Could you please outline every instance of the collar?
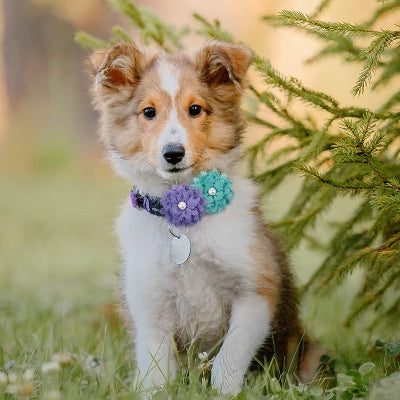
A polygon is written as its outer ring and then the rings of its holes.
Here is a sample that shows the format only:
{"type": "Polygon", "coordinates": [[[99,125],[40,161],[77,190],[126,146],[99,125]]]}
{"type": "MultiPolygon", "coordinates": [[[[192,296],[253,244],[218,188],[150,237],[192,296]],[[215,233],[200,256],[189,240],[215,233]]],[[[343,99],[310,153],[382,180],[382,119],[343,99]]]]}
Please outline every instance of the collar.
{"type": "Polygon", "coordinates": [[[164,215],[161,211],[162,208],[161,203],[161,198],[156,196],[152,196],[148,194],[141,194],[138,188],[135,186],[130,190],[130,195],[132,206],[139,209],[141,208],[147,210],[151,214],[158,216],[162,216],[164,215]]]}
{"type": "Polygon", "coordinates": [[[190,186],[185,184],[179,185],[174,185],[171,190],[166,190],[163,197],[159,197],[141,193],[135,185],[130,192],[131,203],[134,208],[143,209],[151,214],[162,217],[166,217],[170,224],[178,227],[181,226],[187,227],[200,221],[204,214],[210,214],[223,211],[230,203],[234,195],[232,188],[232,183],[228,178],[226,174],[221,174],[215,169],[209,172],[202,171],[198,176],[194,178],[190,186]]]}

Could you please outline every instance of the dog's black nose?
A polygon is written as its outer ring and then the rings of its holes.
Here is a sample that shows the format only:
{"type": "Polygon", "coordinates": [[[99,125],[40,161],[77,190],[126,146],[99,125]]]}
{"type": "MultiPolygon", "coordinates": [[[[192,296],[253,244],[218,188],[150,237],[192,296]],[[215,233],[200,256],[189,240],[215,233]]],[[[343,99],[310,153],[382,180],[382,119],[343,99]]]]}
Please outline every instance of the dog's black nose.
{"type": "Polygon", "coordinates": [[[178,163],[184,158],[185,154],[185,148],[180,144],[167,144],[163,149],[163,153],[162,153],[165,160],[169,163],[174,165],[178,163]]]}

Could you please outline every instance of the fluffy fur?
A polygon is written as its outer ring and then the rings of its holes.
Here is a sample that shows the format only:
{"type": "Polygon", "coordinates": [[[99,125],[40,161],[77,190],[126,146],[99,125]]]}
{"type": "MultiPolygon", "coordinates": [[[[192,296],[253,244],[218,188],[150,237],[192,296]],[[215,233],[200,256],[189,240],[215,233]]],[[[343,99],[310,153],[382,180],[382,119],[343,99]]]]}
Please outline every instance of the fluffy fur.
{"type": "Polygon", "coordinates": [[[93,54],[88,63],[93,79],[93,101],[101,117],[101,136],[116,171],[126,177],[145,193],[159,196],[174,184],[188,183],[201,171],[216,168],[232,179],[235,199],[222,213],[205,216],[199,223],[186,230],[192,244],[192,253],[187,263],[180,267],[172,264],[169,257],[170,236],[166,219],[151,215],[142,210],[135,209],[127,202],[118,221],[118,231],[125,259],[123,279],[124,295],[135,329],[137,364],[146,389],[155,389],[174,377],[178,366],[176,354],[199,342],[206,351],[223,340],[212,366],[212,384],[222,394],[236,394],[240,392],[245,375],[249,368],[258,368],[275,354],[281,367],[298,355],[294,364],[299,375],[306,381],[314,376],[320,352],[316,347],[307,343],[298,319],[297,302],[290,272],[284,255],[264,224],[258,211],[258,196],[255,184],[236,172],[241,153],[240,145],[245,123],[240,104],[246,73],[252,57],[250,51],[242,46],[218,42],[211,42],[193,56],[178,54],[159,54],[148,58],[131,44],[120,44],[93,54]],[[163,147],[169,144],[181,144],[185,149],[185,157],[173,166],[163,158],[163,147]],[[154,118],[146,118],[142,111],[150,106],[157,112],[154,118]],[[201,106],[201,113],[196,116],[189,115],[191,105],[201,106]]]}

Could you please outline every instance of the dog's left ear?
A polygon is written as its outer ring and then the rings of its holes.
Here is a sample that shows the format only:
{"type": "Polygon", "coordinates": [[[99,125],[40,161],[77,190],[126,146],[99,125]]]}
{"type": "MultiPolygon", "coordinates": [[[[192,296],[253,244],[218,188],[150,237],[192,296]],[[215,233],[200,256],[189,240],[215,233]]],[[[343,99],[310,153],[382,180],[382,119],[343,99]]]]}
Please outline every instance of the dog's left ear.
{"type": "Polygon", "coordinates": [[[107,89],[115,92],[127,87],[133,88],[139,80],[144,68],[144,55],[133,44],[127,43],[120,43],[105,49],[95,51],[89,58],[87,62],[87,66],[90,73],[94,79],[95,90],[107,89]]]}
{"type": "Polygon", "coordinates": [[[250,49],[242,45],[232,44],[223,42],[213,41],[207,44],[203,49],[198,52],[195,59],[201,76],[201,79],[210,86],[228,83],[232,83],[239,89],[241,88],[245,75],[253,59],[250,49]]]}

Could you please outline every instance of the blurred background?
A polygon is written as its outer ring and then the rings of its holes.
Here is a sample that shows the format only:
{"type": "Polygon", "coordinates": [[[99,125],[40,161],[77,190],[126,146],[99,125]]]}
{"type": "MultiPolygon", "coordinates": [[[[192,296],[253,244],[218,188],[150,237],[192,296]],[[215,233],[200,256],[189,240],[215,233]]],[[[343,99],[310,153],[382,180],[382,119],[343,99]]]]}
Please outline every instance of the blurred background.
{"type": "MultiPolygon", "coordinates": [[[[53,162],[65,163],[70,156],[85,157],[98,154],[96,139],[96,117],[91,109],[88,92],[88,80],[84,70],[84,61],[87,51],[81,49],[73,40],[76,30],[84,30],[104,39],[108,38],[111,27],[117,23],[130,30],[128,22],[108,9],[105,0],[1,0],[0,23],[1,56],[0,73],[0,141],[3,162],[7,159],[6,167],[23,168],[16,158],[23,157],[25,167],[32,167],[43,154],[36,154],[42,147],[49,158],[54,155],[53,162]],[[6,149],[17,141],[18,153],[8,157],[6,149]]],[[[209,19],[219,19],[224,27],[236,37],[270,59],[275,67],[284,74],[295,76],[307,85],[328,92],[345,104],[350,98],[350,89],[359,71],[359,66],[343,70],[334,58],[321,64],[304,65],[304,60],[313,55],[318,48],[318,42],[297,31],[270,28],[259,18],[267,14],[276,13],[282,9],[289,9],[311,12],[320,1],[282,0],[253,0],[244,6],[241,0],[204,1],[200,2],[177,0],[142,0],[135,3],[147,7],[159,15],[166,21],[179,27],[186,25],[194,26],[192,13],[197,12],[209,19]]],[[[328,20],[345,20],[362,22],[378,6],[375,1],[365,1],[361,9],[358,2],[336,0],[323,16],[328,20]]],[[[360,103],[373,106],[375,95],[360,97],[360,103]]],[[[193,37],[187,44],[198,46],[203,38],[193,37]]]]}
{"type": "MultiPolygon", "coordinates": [[[[88,52],[73,41],[76,30],[82,30],[108,40],[111,27],[117,23],[129,30],[128,22],[111,11],[103,0],[0,0],[0,307],[15,310],[14,319],[22,312],[31,309],[34,314],[51,307],[66,315],[78,311],[93,321],[93,308],[104,314],[104,305],[117,300],[114,282],[119,261],[118,248],[112,232],[112,225],[120,204],[127,197],[128,186],[112,174],[96,137],[96,116],[91,107],[84,64],[88,52]]],[[[197,12],[209,19],[219,19],[224,27],[237,38],[268,58],[280,72],[301,79],[305,85],[331,94],[344,104],[352,100],[350,91],[360,70],[360,65],[342,67],[337,59],[329,59],[317,64],[305,65],[304,61],[318,50],[319,43],[297,31],[273,29],[261,22],[260,17],[284,9],[311,12],[319,0],[252,0],[245,3],[241,0],[203,0],[199,2],[183,0],[142,0],[135,2],[152,10],[166,21],[178,26],[193,25],[192,13],[197,12]]],[[[328,20],[362,22],[378,5],[376,1],[361,1],[335,0],[322,17],[328,20]]],[[[292,257],[299,281],[304,281],[319,261],[319,256],[301,247],[292,257]]],[[[289,182],[267,205],[267,214],[274,218],[283,210],[286,194],[292,192],[296,182],[289,182]]],[[[373,107],[380,94],[366,94],[359,99],[359,104],[373,107]]],[[[246,140],[249,144],[259,133],[251,126],[246,140]]],[[[203,39],[194,36],[187,43],[189,47],[199,45],[203,39]]],[[[346,303],[346,296],[337,300],[346,303]]],[[[393,25],[389,18],[384,22],[393,25]]]]}

